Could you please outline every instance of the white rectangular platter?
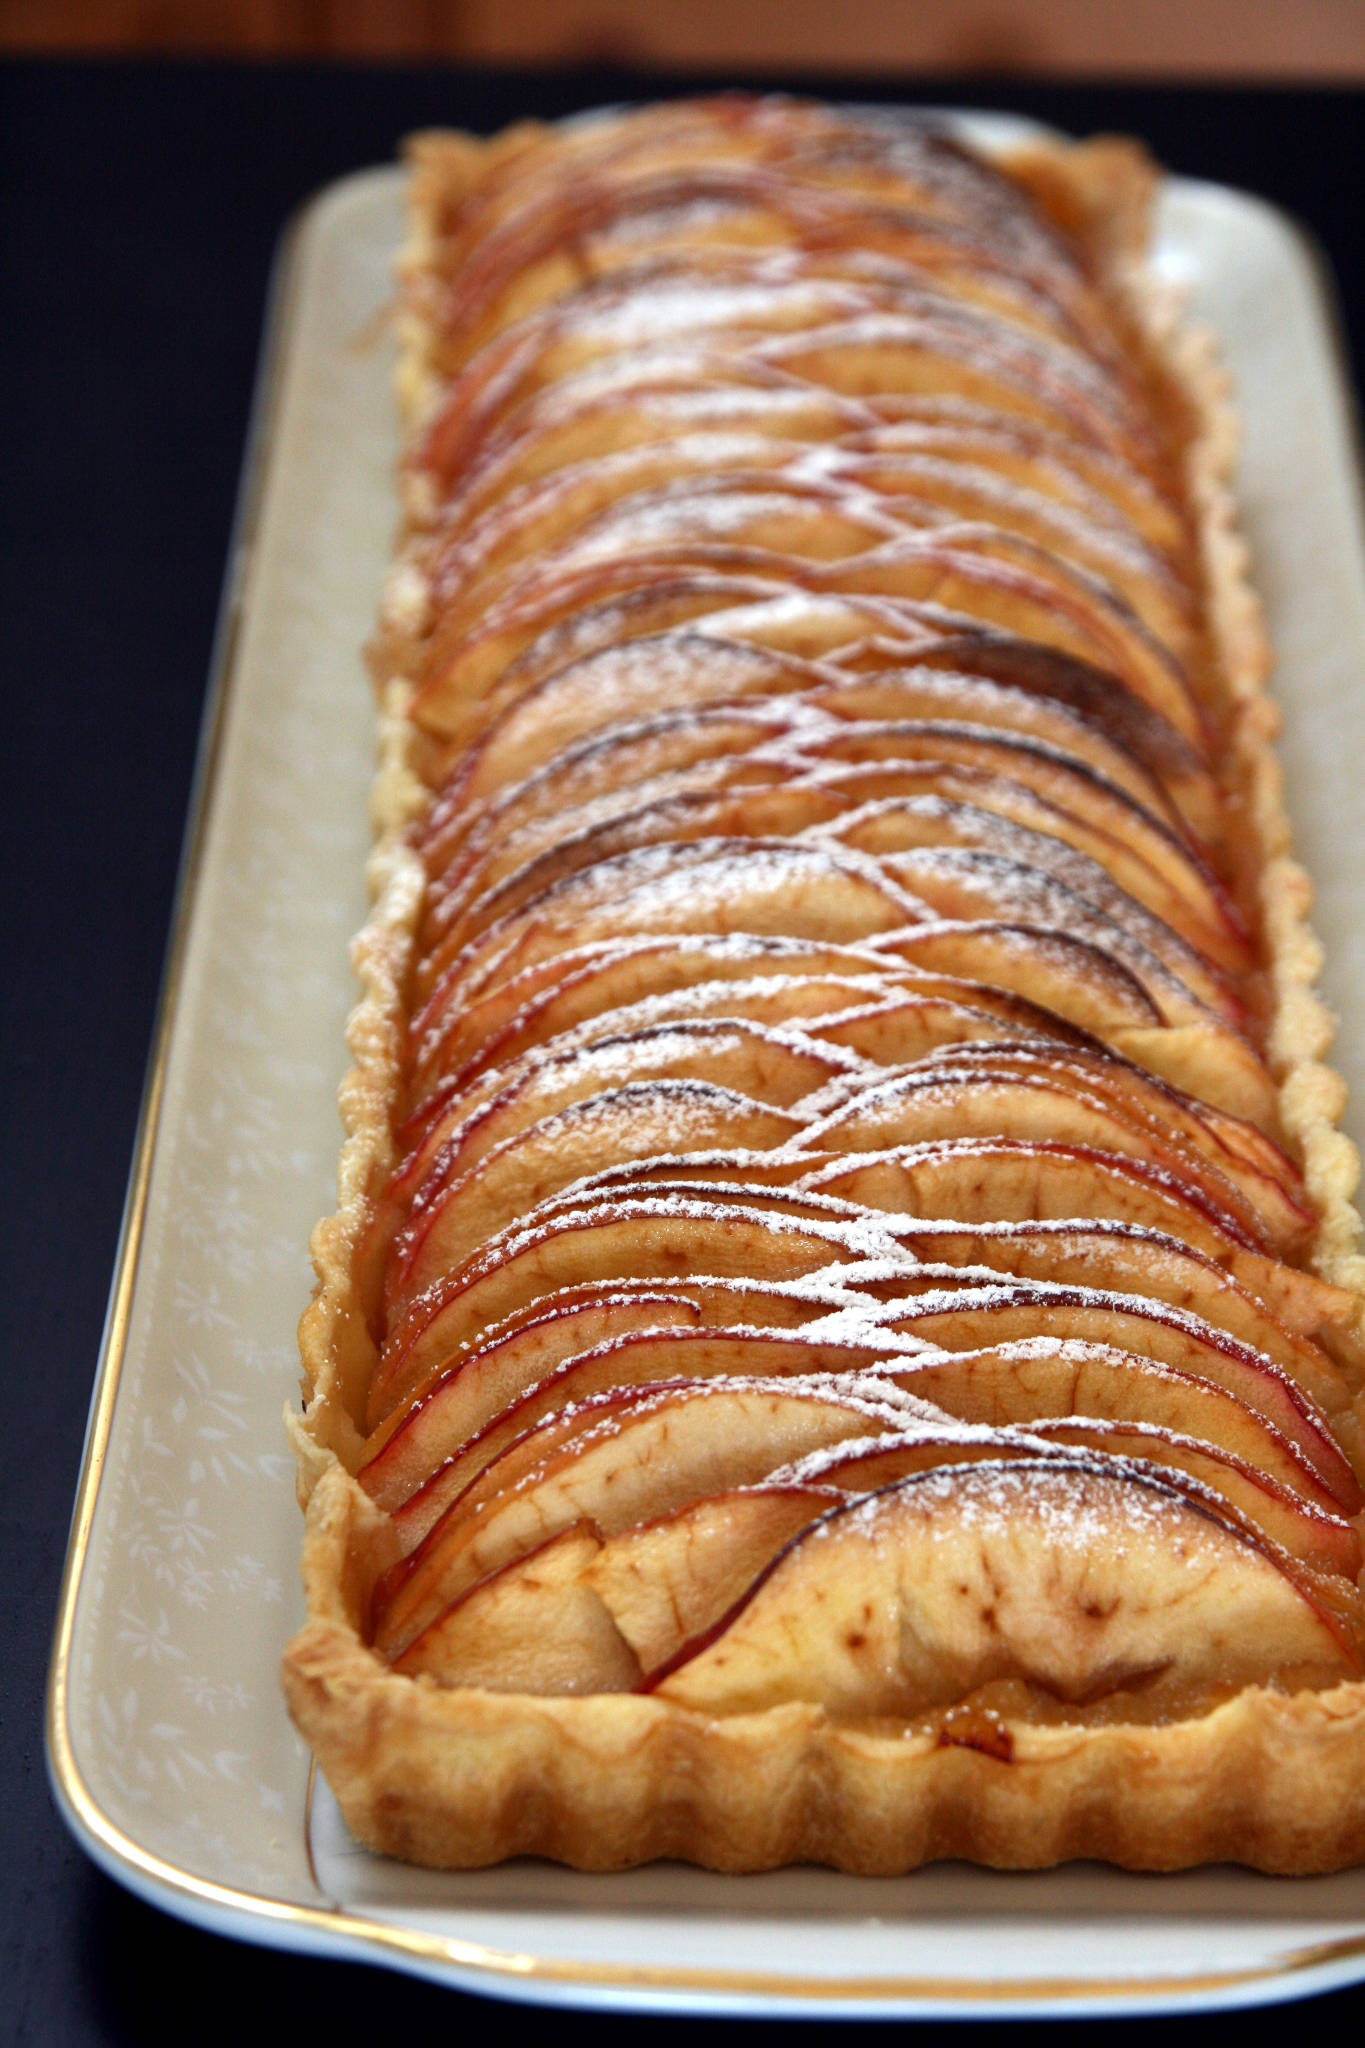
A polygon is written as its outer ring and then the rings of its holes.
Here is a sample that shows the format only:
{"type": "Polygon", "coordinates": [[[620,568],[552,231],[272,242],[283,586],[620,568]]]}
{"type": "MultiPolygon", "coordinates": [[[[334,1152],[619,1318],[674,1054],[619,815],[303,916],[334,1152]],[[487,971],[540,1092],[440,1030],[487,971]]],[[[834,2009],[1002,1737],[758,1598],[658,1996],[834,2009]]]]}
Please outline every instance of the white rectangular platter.
{"type": "MultiPolygon", "coordinates": [[[[79,1840],[111,1873],[173,1913],[260,1942],[387,1963],[472,1990],[547,2003],[771,2017],[1096,2016],[1260,2003],[1365,1979],[1365,1872],[1286,1882],[1223,1868],[1158,1879],[1082,1865],[1028,1876],[941,1865],[899,1880],[857,1880],[810,1868],[736,1879],[666,1865],[604,1879],[531,1863],[445,1877],[378,1860],[355,1848],[286,1719],[275,1679],[282,1647],[299,1620],[297,1515],[279,1411],[296,1384],[293,1328],[310,1286],[305,1241],[333,1197],[343,1020],[352,997],[345,940],[362,919],[373,712],[361,663],[393,527],[390,359],[375,335],[400,227],[400,173],[385,169],[347,179],[317,199],[294,231],[285,257],[222,633],[199,802],[77,1505],[49,1699],[49,1753],[58,1799],[79,1840]]],[[[1257,201],[1213,186],[1171,182],[1163,193],[1158,261],[1221,336],[1247,422],[1240,497],[1278,652],[1286,772],[1300,850],[1316,879],[1328,994],[1343,1019],[1337,1058],[1356,1091],[1353,1136],[1365,1139],[1365,780],[1358,768],[1365,709],[1365,547],[1348,401],[1311,252],[1291,225],[1257,201]]]]}

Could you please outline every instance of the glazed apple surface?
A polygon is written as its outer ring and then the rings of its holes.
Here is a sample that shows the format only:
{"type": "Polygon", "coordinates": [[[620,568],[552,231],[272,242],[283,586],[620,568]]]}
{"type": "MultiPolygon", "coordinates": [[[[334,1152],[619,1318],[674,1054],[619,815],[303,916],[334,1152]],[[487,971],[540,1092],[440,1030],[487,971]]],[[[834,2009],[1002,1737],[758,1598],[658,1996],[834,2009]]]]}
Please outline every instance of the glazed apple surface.
{"type": "Polygon", "coordinates": [[[352,1613],[372,1665],[421,1696],[619,1702],[703,1731],[770,1715],[1007,1758],[1019,1729],[1185,1728],[1244,1696],[1336,1699],[1364,1670],[1361,1297],[1327,1275],[1320,1171],[1295,1119],[1249,731],[1260,716],[1228,653],[1196,407],[1111,249],[1112,164],[1091,203],[1041,160],[1001,169],[942,133],[787,104],[716,99],[474,145],[419,144],[422,233],[408,257],[404,529],[372,662],[401,743],[402,805],[387,850],[406,893],[368,972],[386,988],[378,1132],[347,1222],[348,1318],[332,1436],[366,1548],[352,1613]]]}

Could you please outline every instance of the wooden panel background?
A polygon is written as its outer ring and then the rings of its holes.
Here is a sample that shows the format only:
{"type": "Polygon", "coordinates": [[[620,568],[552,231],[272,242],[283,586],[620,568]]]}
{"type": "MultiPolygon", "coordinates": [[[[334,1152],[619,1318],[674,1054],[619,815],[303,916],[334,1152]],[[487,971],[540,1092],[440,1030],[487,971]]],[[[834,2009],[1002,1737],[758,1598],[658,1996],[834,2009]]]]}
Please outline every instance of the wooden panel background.
{"type": "Polygon", "coordinates": [[[898,74],[943,72],[1205,79],[1365,80],[1365,0],[0,0],[0,49],[63,52],[214,54],[259,58],[294,57],[566,63],[586,61],[728,70],[787,68],[898,74]]]}

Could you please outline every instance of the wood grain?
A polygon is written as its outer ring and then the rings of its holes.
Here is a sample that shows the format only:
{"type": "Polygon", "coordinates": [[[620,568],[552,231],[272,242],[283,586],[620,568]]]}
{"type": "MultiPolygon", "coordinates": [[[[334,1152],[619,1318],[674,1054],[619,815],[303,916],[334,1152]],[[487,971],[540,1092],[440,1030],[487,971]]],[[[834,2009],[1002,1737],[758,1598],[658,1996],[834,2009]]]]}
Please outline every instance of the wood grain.
{"type": "Polygon", "coordinates": [[[725,70],[811,67],[822,71],[1134,77],[1298,79],[1345,82],[1365,79],[1365,7],[1357,0],[1131,0],[1121,6],[1085,0],[935,0],[730,0],[0,0],[0,48],[31,51],[234,55],[253,58],[298,57],[567,63],[588,61],[725,70]]]}

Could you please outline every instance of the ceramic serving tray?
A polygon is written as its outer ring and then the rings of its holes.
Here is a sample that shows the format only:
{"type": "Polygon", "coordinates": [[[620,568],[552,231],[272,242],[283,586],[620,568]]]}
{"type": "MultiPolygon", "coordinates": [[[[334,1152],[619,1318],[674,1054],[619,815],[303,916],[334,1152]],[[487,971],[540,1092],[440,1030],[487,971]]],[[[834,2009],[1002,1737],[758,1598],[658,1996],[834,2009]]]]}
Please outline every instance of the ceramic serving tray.
{"type": "MultiPolygon", "coordinates": [[[[1233,1868],[1145,1878],[1088,1865],[1029,1875],[939,1865],[898,1880],[861,1880],[807,1868],[734,1879],[669,1865],[600,1878],[526,1861],[479,1873],[433,1874],[375,1859],[353,1845],[285,1715],[275,1678],[282,1648],[301,1618],[298,1517],[280,1411],[298,1383],[293,1328],[309,1291],[307,1233],[333,1202],[344,1019],[353,996],[345,941],[362,920],[373,710],[361,662],[393,530],[396,429],[381,322],[400,225],[401,176],[385,168],[328,189],[293,228],[282,262],[219,646],[191,840],[80,1482],[49,1691],[49,1755],[59,1804],[81,1843],[108,1871],[159,1906],[220,1931],[288,1948],[370,1960],[505,1998],[671,2012],[889,2017],[1133,2014],[1265,2002],[1365,1979],[1365,1874],[1273,1881],[1233,1868]]],[[[1159,264],[1221,335],[1247,422],[1240,497],[1278,653],[1290,803],[1302,855],[1316,878],[1328,997],[1343,1017],[1337,1059],[1356,1090],[1353,1136],[1365,1140],[1365,781],[1356,768],[1365,720],[1365,552],[1348,401],[1313,257],[1297,231],[1260,202],[1213,186],[1171,182],[1161,202],[1159,264]]]]}

